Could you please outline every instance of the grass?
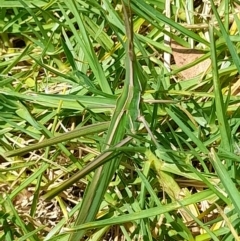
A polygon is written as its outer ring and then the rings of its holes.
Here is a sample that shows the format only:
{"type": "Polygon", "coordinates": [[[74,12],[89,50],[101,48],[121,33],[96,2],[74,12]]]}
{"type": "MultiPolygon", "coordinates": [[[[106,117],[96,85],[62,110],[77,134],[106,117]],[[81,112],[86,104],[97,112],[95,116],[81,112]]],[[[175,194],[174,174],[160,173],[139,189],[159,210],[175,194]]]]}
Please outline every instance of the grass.
{"type": "Polygon", "coordinates": [[[133,93],[141,95],[140,108],[144,123],[137,123],[135,132],[131,132],[132,116],[137,116],[130,107],[135,106],[136,95],[128,106],[123,102],[130,74],[127,64],[131,57],[125,43],[128,39],[124,22],[122,1],[55,1],[22,1],[1,1],[0,6],[0,39],[1,43],[0,68],[0,136],[0,155],[0,240],[47,240],[184,240],[189,241],[218,240],[239,240],[240,204],[239,185],[239,74],[239,32],[240,26],[237,2],[224,0],[218,2],[190,1],[186,4],[182,1],[143,1],[131,0],[130,5],[133,16],[134,44],[136,56],[134,71],[143,88],[133,93]],[[211,63],[204,72],[198,72],[205,59],[210,59],[211,63]],[[168,39],[182,46],[180,56],[173,48],[168,39]],[[183,74],[187,69],[196,74],[188,78],[183,74]],[[201,50],[194,60],[192,48],[201,50]],[[177,64],[179,55],[183,64],[177,64]],[[190,62],[183,61],[193,58],[190,62]]]}

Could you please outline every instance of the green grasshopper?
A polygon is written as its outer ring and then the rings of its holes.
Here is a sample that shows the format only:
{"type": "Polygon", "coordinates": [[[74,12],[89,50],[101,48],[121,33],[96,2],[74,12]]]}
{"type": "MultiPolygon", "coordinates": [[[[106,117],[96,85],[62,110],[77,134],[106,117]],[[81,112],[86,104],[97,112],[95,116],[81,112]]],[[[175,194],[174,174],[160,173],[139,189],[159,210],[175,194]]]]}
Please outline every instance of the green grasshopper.
{"type": "MultiPolygon", "coordinates": [[[[133,31],[133,22],[130,9],[130,1],[127,5],[122,1],[127,40],[126,47],[126,71],[124,87],[120,96],[117,101],[116,108],[112,117],[103,148],[103,152],[107,152],[109,148],[116,147],[121,147],[130,141],[131,137],[126,137],[128,133],[125,129],[129,129],[133,134],[137,131],[139,126],[138,119],[141,120],[140,109],[139,107],[140,103],[142,89],[138,77],[135,73],[136,63],[133,40],[134,36],[133,31]]],[[[62,185],[56,189],[51,191],[45,195],[45,198],[49,199],[65,189],[81,178],[95,169],[96,169],[92,181],[88,186],[83,199],[81,207],[76,220],[75,225],[79,225],[94,220],[98,211],[104,195],[113,176],[121,161],[121,155],[118,155],[110,161],[106,161],[110,158],[102,158],[103,155],[101,155],[87,165],[80,171],[71,178],[70,178],[66,184],[62,185]]],[[[80,240],[83,236],[85,231],[80,231],[70,235],[69,241],[80,240]]]]}

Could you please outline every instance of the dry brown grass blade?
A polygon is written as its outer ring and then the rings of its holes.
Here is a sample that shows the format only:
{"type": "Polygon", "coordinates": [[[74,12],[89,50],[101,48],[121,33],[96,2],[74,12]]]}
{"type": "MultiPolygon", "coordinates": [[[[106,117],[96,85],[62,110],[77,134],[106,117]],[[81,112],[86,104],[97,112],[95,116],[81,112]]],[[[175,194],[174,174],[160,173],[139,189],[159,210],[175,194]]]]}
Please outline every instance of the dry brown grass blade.
{"type": "MultiPolygon", "coordinates": [[[[204,55],[204,51],[196,49],[192,49],[184,47],[180,45],[176,42],[175,41],[171,41],[172,54],[177,68],[180,68],[186,65],[191,63],[204,55]]],[[[191,79],[204,72],[208,69],[211,63],[211,59],[207,59],[199,63],[194,66],[180,72],[182,77],[185,79],[191,79]]]]}

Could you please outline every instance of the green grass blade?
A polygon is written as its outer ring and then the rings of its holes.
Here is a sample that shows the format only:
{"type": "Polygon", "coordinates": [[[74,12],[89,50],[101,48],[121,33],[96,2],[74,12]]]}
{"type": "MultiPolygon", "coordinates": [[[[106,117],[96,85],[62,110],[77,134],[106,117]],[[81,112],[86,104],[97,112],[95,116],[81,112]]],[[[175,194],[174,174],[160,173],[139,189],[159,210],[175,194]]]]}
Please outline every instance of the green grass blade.
{"type": "MultiPolygon", "coordinates": [[[[218,64],[216,52],[216,48],[214,38],[214,31],[213,26],[210,25],[209,28],[211,43],[211,52],[213,80],[215,98],[216,116],[217,114],[218,123],[221,135],[221,147],[228,151],[232,151],[233,150],[232,145],[232,141],[230,128],[228,124],[227,118],[226,109],[224,106],[223,98],[222,93],[222,88],[220,84],[220,81],[218,71],[218,64]]],[[[233,165],[232,164],[231,160],[228,160],[227,163],[229,170],[231,170],[231,175],[235,177],[235,169],[233,165]]],[[[228,102],[225,103],[228,104],[228,102]]]]}
{"type": "MultiPolygon", "coordinates": [[[[198,35],[191,31],[185,28],[173,20],[168,18],[164,15],[148,4],[143,1],[139,1],[133,0],[131,6],[135,13],[147,20],[156,27],[159,28],[160,28],[159,22],[160,24],[164,23],[174,28],[179,31],[183,34],[197,41],[198,42],[205,43],[208,47],[209,43],[198,35]],[[158,24],[155,23],[156,20],[158,24]]],[[[163,30],[162,27],[161,30],[163,30]]]]}
{"type": "Polygon", "coordinates": [[[119,147],[127,143],[132,139],[130,138],[125,138],[124,140],[119,143],[113,148],[110,150],[107,149],[106,152],[103,153],[98,156],[92,161],[88,164],[81,170],[71,177],[66,181],[62,184],[58,186],[58,187],[50,191],[42,197],[45,199],[50,199],[54,197],[58,194],[64,190],[65,190],[71,186],[76,182],[82,178],[87,175],[92,171],[93,171],[100,166],[107,162],[112,162],[116,159],[114,158],[119,155],[118,151],[118,147],[119,147]]]}
{"type": "MultiPolygon", "coordinates": [[[[28,235],[29,233],[28,227],[26,225],[20,217],[13,204],[12,203],[11,198],[8,196],[7,196],[5,201],[9,208],[11,212],[14,217],[14,219],[13,219],[15,223],[15,225],[16,225],[24,232],[23,235],[28,235]]],[[[32,241],[39,241],[39,239],[35,239],[32,235],[30,237],[29,235],[29,240],[32,241]]]]}
{"type": "Polygon", "coordinates": [[[210,155],[211,161],[221,181],[221,182],[225,189],[225,192],[227,192],[235,208],[239,216],[240,214],[240,209],[239,205],[240,201],[240,196],[238,190],[230,177],[228,172],[225,167],[220,160],[217,155],[213,148],[212,147],[210,155]]]}
{"type": "Polygon", "coordinates": [[[107,129],[109,125],[108,121],[107,123],[103,123],[95,124],[79,128],[75,130],[60,135],[46,140],[39,143],[28,146],[20,149],[7,152],[4,155],[7,157],[19,155],[22,155],[31,151],[35,150],[49,146],[63,142],[69,140],[86,135],[94,133],[99,131],[103,131],[107,129]]]}
{"type": "MultiPolygon", "coordinates": [[[[231,55],[237,69],[240,74],[240,60],[238,55],[236,49],[231,41],[229,36],[224,26],[224,25],[221,20],[218,12],[216,8],[213,0],[210,0],[212,8],[214,15],[216,18],[218,22],[221,32],[222,35],[226,43],[231,55]]],[[[227,14],[226,19],[228,16],[227,14]]]]}
{"type": "MultiPolygon", "coordinates": [[[[80,225],[78,227],[68,228],[64,231],[73,232],[78,230],[82,230],[89,229],[103,227],[107,225],[121,224],[124,223],[149,217],[161,214],[164,214],[173,210],[177,209],[182,206],[178,203],[178,202],[174,202],[169,204],[163,205],[160,209],[159,207],[151,208],[147,210],[143,210],[135,213],[123,215],[118,217],[114,217],[109,219],[103,220],[87,223],[80,225]]],[[[212,191],[208,190],[204,191],[200,192],[202,193],[194,194],[190,197],[183,199],[181,203],[183,205],[189,205],[193,203],[200,202],[201,200],[205,200],[211,197],[212,195],[212,191]]]]}
{"type": "Polygon", "coordinates": [[[186,134],[197,146],[202,152],[206,154],[207,152],[208,154],[208,151],[206,147],[204,145],[191,131],[183,122],[183,121],[179,119],[177,115],[176,115],[168,108],[166,108],[166,110],[169,115],[186,134]]]}
{"type": "Polygon", "coordinates": [[[84,16],[77,11],[78,7],[78,3],[71,0],[66,2],[65,3],[67,7],[71,11],[75,18],[76,22],[81,30],[81,33],[77,32],[75,27],[65,11],[59,4],[59,6],[66,20],[69,27],[73,33],[77,41],[81,46],[87,60],[100,86],[103,91],[109,94],[113,93],[112,92],[109,85],[107,80],[97,58],[93,48],[89,37],[86,31],[84,21],[84,16]]]}

